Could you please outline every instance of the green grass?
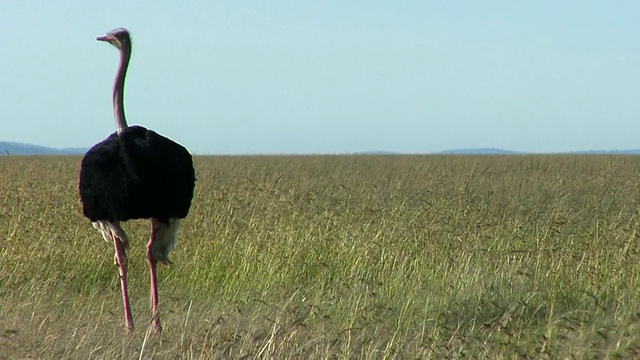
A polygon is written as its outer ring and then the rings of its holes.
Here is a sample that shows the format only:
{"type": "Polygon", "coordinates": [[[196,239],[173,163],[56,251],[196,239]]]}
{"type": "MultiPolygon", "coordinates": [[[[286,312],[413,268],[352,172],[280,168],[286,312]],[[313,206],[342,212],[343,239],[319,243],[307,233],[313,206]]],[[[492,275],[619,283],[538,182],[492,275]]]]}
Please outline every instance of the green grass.
{"type": "Polygon", "coordinates": [[[640,279],[639,262],[640,156],[338,156],[272,157],[196,157],[197,186],[191,212],[182,224],[177,247],[171,255],[174,264],[160,269],[160,310],[165,332],[160,337],[146,331],[150,319],[148,270],[144,254],[150,226],[149,221],[133,221],[124,225],[132,240],[129,256],[129,286],[136,331],[126,335],[117,271],[113,263],[113,249],[82,215],[76,186],[80,159],[75,157],[0,157],[0,358],[21,358],[288,359],[557,358],[631,358],[640,356],[640,279]]]}

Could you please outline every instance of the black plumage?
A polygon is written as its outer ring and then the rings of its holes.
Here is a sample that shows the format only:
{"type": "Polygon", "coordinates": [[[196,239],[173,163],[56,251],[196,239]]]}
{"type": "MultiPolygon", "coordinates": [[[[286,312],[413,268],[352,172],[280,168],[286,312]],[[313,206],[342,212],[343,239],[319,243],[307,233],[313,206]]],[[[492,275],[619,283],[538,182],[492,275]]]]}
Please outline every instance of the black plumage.
{"type": "Polygon", "coordinates": [[[101,220],[112,222],[136,219],[156,218],[165,222],[170,218],[183,218],[187,216],[192,200],[195,178],[191,155],[184,147],[157,133],[140,126],[132,126],[126,128],[121,134],[113,133],[108,138],[92,147],[85,155],[82,161],[79,187],[84,215],[93,222],[101,220]]]}

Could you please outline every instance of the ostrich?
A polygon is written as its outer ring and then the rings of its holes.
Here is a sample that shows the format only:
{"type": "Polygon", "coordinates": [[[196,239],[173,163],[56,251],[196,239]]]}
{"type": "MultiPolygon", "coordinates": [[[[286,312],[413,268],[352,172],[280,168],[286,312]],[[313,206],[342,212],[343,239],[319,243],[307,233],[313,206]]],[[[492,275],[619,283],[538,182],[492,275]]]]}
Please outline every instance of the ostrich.
{"type": "Polygon", "coordinates": [[[79,181],[79,192],[83,207],[83,213],[102,234],[105,240],[115,246],[115,264],[119,270],[127,331],[133,330],[134,325],[129,303],[126,278],[127,272],[126,250],[130,241],[119,223],[132,219],[151,218],[151,233],[146,255],[151,274],[151,305],[153,330],[160,334],[162,330],[158,312],[158,298],[156,268],[157,263],[169,264],[168,253],[173,249],[180,220],[187,216],[191,203],[195,182],[194,170],[191,155],[184,147],[169,139],[141,126],[127,126],[123,102],[125,77],[131,53],[131,40],[128,30],[119,28],[97,38],[98,41],[105,41],[116,47],[120,53],[120,63],[114,80],[113,103],[115,122],[117,131],[92,147],[82,159],[79,181]]]}

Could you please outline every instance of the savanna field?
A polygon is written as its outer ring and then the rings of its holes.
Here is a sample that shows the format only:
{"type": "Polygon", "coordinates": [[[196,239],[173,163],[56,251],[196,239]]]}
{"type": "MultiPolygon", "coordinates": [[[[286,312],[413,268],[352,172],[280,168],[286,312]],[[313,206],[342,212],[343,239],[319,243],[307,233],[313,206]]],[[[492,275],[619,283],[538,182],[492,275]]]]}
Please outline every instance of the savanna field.
{"type": "Polygon", "coordinates": [[[162,336],[149,332],[149,275],[145,253],[151,223],[144,219],[123,224],[132,241],[129,256],[129,292],[136,328],[130,335],[125,330],[120,289],[113,249],[82,215],[77,186],[80,157],[0,157],[0,359],[400,359],[639,358],[640,350],[640,157],[636,156],[329,156],[195,157],[197,185],[190,214],[181,224],[176,250],[170,254],[174,265],[159,267],[160,314],[164,328],[162,336]]]}

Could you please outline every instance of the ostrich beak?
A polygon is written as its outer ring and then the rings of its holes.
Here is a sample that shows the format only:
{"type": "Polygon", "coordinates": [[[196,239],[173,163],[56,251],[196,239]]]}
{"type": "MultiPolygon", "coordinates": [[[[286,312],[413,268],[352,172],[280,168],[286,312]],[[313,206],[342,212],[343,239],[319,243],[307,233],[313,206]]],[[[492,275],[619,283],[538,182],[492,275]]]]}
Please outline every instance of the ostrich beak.
{"type": "Polygon", "coordinates": [[[103,36],[99,36],[95,39],[99,41],[104,41],[109,42],[111,40],[111,36],[107,35],[103,36]]]}

